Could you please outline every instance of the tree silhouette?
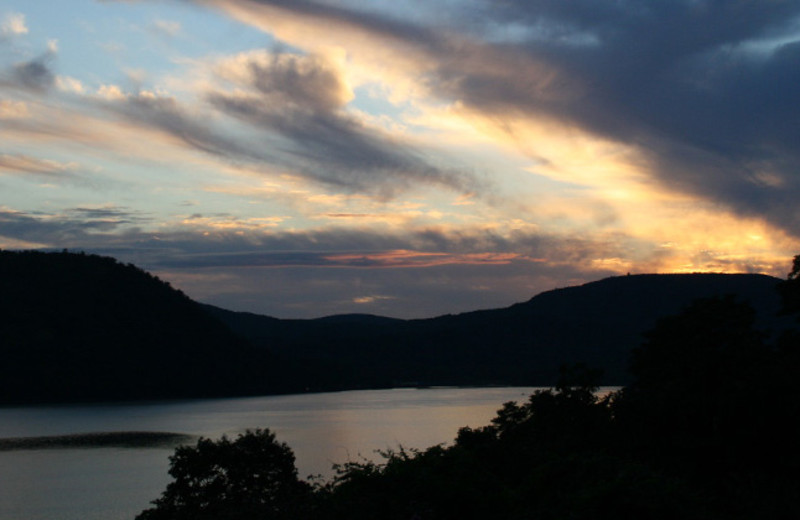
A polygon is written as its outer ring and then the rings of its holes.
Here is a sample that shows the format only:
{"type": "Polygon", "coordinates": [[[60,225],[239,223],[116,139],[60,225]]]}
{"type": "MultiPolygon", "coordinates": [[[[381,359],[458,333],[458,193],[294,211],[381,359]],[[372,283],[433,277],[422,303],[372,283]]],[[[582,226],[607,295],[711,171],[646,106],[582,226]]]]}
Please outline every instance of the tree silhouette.
{"type": "Polygon", "coordinates": [[[153,502],[156,507],[143,511],[136,520],[191,520],[286,519],[303,518],[303,507],[310,507],[311,486],[298,479],[293,451],[284,443],[278,442],[271,431],[258,429],[241,434],[233,441],[225,437],[217,441],[201,438],[195,446],[180,446],[170,458],[170,474],[174,479],[159,498],[153,502]]]}
{"type": "Polygon", "coordinates": [[[796,255],[793,260],[793,264],[792,269],[788,276],[788,280],[797,280],[800,276],[800,255],[796,255]]]}
{"type": "Polygon", "coordinates": [[[730,297],[698,300],[679,315],[660,320],[641,347],[634,350],[631,370],[636,380],[621,392],[615,404],[615,411],[629,437],[630,445],[667,467],[700,472],[719,471],[722,466],[732,467],[744,464],[757,447],[750,445],[760,434],[759,429],[763,424],[764,403],[773,389],[768,388],[770,368],[773,362],[773,351],[764,343],[764,335],[754,328],[755,314],[751,307],[730,297]]]}
{"type": "Polygon", "coordinates": [[[785,313],[790,314],[800,312],[800,255],[796,255],[793,260],[792,269],[788,275],[787,280],[781,283],[778,288],[783,301],[783,309],[785,313]]]}

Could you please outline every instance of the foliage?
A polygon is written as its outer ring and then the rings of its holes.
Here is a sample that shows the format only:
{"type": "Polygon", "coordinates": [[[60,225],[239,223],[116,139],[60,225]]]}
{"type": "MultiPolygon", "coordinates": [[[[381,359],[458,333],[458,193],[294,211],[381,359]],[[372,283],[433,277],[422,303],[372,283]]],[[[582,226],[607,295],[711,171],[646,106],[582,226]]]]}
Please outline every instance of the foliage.
{"type": "Polygon", "coordinates": [[[793,259],[793,263],[792,268],[790,272],[787,277],[788,280],[791,281],[797,280],[800,276],[800,255],[796,255],[793,259]]]}
{"type": "Polygon", "coordinates": [[[621,452],[656,469],[682,478],[711,497],[723,518],[773,516],[789,507],[788,497],[800,497],[800,458],[795,447],[800,423],[800,390],[796,383],[800,362],[796,349],[770,343],[767,335],[754,328],[754,311],[748,306],[729,297],[697,301],[679,315],[661,320],[649,334],[645,343],[634,352],[632,367],[635,381],[613,397],[616,438],[621,452]]]}
{"type": "Polygon", "coordinates": [[[650,440],[657,437],[662,443],[655,455],[669,464],[682,464],[687,460],[697,465],[710,465],[715,468],[720,464],[730,464],[738,459],[729,457],[736,436],[746,436],[743,431],[748,425],[742,423],[743,411],[748,417],[758,415],[765,373],[770,362],[771,352],[764,344],[762,335],[753,329],[753,312],[748,306],[728,298],[701,300],[693,304],[681,315],[664,319],[648,335],[647,342],[634,352],[631,370],[637,379],[623,390],[616,400],[617,417],[631,434],[631,443],[648,452],[650,440]]]}
{"type": "Polygon", "coordinates": [[[796,313],[800,312],[800,255],[794,256],[792,268],[786,279],[779,287],[779,291],[783,300],[784,309],[786,313],[796,313]]]}
{"type": "Polygon", "coordinates": [[[278,442],[273,433],[266,429],[245,432],[232,441],[225,437],[217,441],[201,438],[195,446],[180,446],[170,460],[170,475],[175,479],[167,487],[161,498],[154,501],[155,507],[141,513],[136,520],[151,520],[280,519],[293,519],[304,512],[311,494],[311,486],[297,478],[294,455],[286,444],[278,442]]]}

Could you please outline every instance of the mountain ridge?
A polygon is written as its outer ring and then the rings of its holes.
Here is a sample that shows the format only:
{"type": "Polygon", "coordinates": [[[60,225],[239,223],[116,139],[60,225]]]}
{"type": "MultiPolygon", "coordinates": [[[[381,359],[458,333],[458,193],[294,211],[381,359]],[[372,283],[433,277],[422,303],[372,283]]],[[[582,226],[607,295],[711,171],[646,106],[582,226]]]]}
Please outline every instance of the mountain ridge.
{"type": "Polygon", "coordinates": [[[621,385],[627,383],[628,356],[659,318],[680,312],[695,299],[733,294],[754,306],[764,329],[777,330],[790,320],[776,317],[782,303],[776,289],[781,279],[757,274],[684,274],[620,276],[548,291],[507,307],[409,320],[364,314],[342,314],[307,320],[287,320],[245,312],[236,312],[195,302],[169,284],[131,264],[123,264],[109,257],[71,253],[0,252],[0,403],[52,402],[209,397],[419,385],[503,385],[546,386],[555,383],[561,364],[584,363],[605,372],[604,384],[621,385]]]}
{"type": "Polygon", "coordinates": [[[759,322],[764,328],[785,327],[788,322],[775,317],[782,304],[775,288],[782,280],[768,275],[700,273],[696,274],[648,274],[612,277],[576,286],[545,291],[528,300],[500,309],[486,309],[422,319],[381,321],[381,317],[369,317],[356,324],[324,318],[300,320],[283,320],[250,314],[248,327],[242,327],[236,312],[207,306],[208,310],[256,345],[270,345],[274,352],[299,360],[326,361],[331,368],[345,372],[356,367],[385,386],[402,381],[416,381],[420,384],[552,384],[558,372],[558,365],[567,362],[584,362],[606,371],[606,384],[624,384],[627,378],[628,353],[644,339],[643,333],[654,325],[658,318],[677,313],[696,299],[732,294],[750,303],[758,310],[759,322]],[[540,367],[526,372],[524,367],[508,367],[508,361],[516,359],[523,365],[540,367]],[[449,375],[443,363],[457,367],[449,375]],[[393,370],[396,378],[388,378],[393,370]]]}
{"type": "Polygon", "coordinates": [[[0,251],[0,403],[50,402],[182,398],[266,393],[282,390],[281,371],[272,366],[277,362],[268,351],[255,349],[217,320],[211,318],[199,304],[158,278],[130,264],[123,264],[112,258],[85,254],[0,251]]]}

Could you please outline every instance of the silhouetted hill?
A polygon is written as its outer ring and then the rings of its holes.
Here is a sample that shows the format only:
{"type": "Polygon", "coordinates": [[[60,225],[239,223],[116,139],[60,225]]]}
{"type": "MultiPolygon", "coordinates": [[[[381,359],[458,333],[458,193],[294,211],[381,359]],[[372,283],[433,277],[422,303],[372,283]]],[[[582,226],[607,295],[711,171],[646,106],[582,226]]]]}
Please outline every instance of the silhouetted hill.
{"type": "Polygon", "coordinates": [[[320,383],[329,387],[463,384],[523,384],[544,385],[554,383],[561,364],[581,362],[604,370],[604,384],[625,384],[629,377],[627,371],[630,350],[642,342],[642,333],[653,327],[658,318],[680,312],[695,299],[732,294],[756,308],[763,328],[773,328],[780,320],[774,317],[780,307],[780,300],[775,288],[780,279],[763,275],[737,274],[676,274],[615,277],[579,286],[545,292],[527,301],[504,309],[484,310],[420,320],[392,320],[370,316],[327,318],[312,320],[283,320],[207,307],[216,316],[257,345],[269,346],[278,354],[304,363],[307,368],[307,386],[314,388],[320,383]]]}
{"type": "Polygon", "coordinates": [[[136,399],[212,396],[267,392],[285,389],[288,383],[265,349],[254,349],[185,295],[157,278],[130,264],[124,265],[111,258],[83,254],[0,251],[0,403],[59,401],[136,399]]]}
{"type": "Polygon", "coordinates": [[[527,301],[503,309],[485,310],[418,320],[402,320],[362,314],[337,315],[313,320],[287,320],[231,311],[197,303],[159,279],[130,264],[124,265],[111,258],[83,254],[0,251],[0,403],[91,400],[154,399],[385,387],[403,385],[552,385],[562,364],[582,362],[605,371],[605,384],[626,384],[629,354],[659,317],[676,314],[697,298],[733,294],[757,308],[763,328],[775,328],[780,301],[775,286],[781,280],[763,275],[643,275],[611,278],[588,284],[545,292],[527,301]]]}

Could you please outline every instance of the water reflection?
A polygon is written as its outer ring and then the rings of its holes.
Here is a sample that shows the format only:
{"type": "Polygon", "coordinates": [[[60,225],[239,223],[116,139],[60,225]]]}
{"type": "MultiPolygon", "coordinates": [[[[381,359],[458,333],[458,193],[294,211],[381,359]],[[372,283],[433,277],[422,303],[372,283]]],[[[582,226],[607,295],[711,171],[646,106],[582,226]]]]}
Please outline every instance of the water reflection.
{"type": "MultiPolygon", "coordinates": [[[[330,477],[332,464],[363,457],[376,459],[375,451],[401,446],[420,449],[454,440],[458,427],[486,425],[505,400],[525,400],[535,388],[447,388],[443,389],[401,389],[192,401],[106,405],[41,407],[0,409],[0,438],[58,436],[82,433],[146,431],[176,433],[217,438],[224,434],[233,436],[248,429],[269,427],[295,451],[300,476],[319,474],[330,477]]],[[[93,448],[0,451],[0,518],[23,518],[27,520],[129,520],[159,495],[168,481],[168,458],[173,449],[164,447],[134,448],[105,447],[93,448]]]]}

